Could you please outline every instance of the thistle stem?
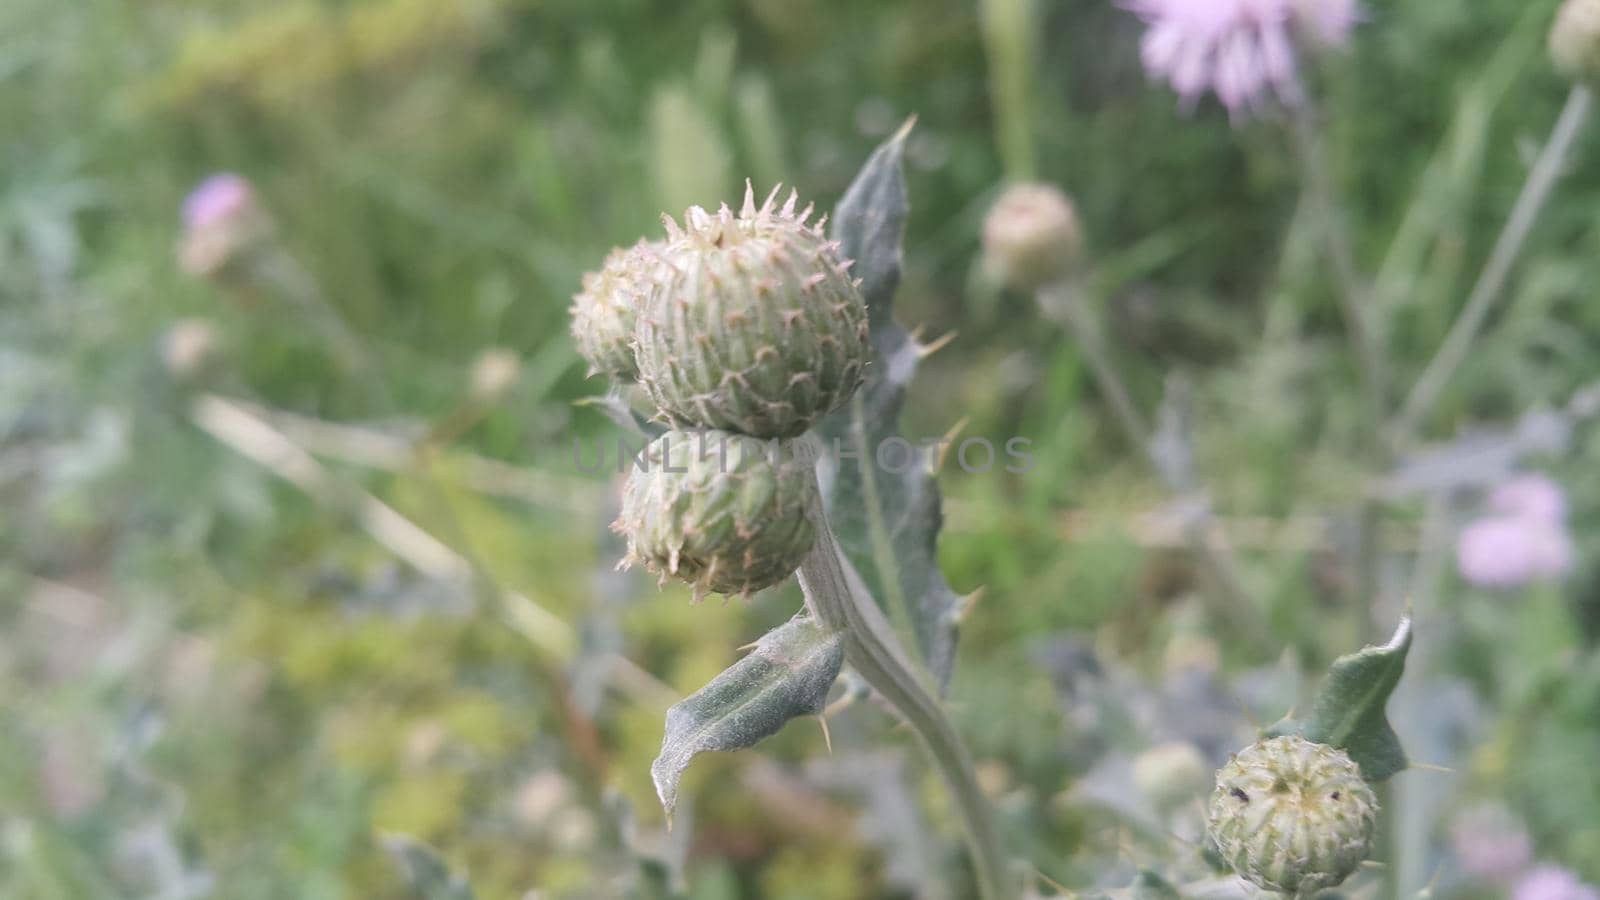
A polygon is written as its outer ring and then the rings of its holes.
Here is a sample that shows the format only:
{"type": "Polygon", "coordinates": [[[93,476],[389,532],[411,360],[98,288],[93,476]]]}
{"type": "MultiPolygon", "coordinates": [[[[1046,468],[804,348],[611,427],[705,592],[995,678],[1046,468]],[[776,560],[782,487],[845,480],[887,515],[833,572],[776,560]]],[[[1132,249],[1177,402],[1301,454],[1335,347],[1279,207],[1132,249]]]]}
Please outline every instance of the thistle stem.
{"type": "MultiPolygon", "coordinates": [[[[818,535],[816,546],[797,572],[809,613],[826,627],[846,633],[846,659],[859,675],[901,715],[920,740],[945,783],[962,824],[982,900],[1016,900],[1020,883],[1011,875],[992,810],[977,781],[971,756],[931,691],[926,678],[911,662],[889,623],[857,575],[845,561],[819,501],[814,501],[809,511],[818,535]]],[[[797,441],[797,451],[813,464],[818,453],[814,438],[797,441]]]]}
{"type": "Polygon", "coordinates": [[[1534,224],[1560,177],[1572,147],[1592,109],[1594,96],[1590,89],[1581,85],[1573,87],[1549,138],[1534,163],[1509,216],[1472,291],[1440,347],[1404,401],[1391,429],[1391,443],[1397,445],[1409,439],[1425,418],[1468,353],[1490,309],[1501,294],[1508,277],[1534,224]]]}
{"type": "Polygon", "coordinates": [[[1373,307],[1370,290],[1356,264],[1346,224],[1337,203],[1318,114],[1308,97],[1295,107],[1290,115],[1292,136],[1301,167],[1310,214],[1338,284],[1337,297],[1350,341],[1355,351],[1374,438],[1380,433],[1387,406],[1388,382],[1383,330],[1372,322],[1373,307]]]}
{"type": "MultiPolygon", "coordinates": [[[[1041,289],[1037,298],[1040,308],[1067,328],[1080,349],[1098,388],[1109,404],[1127,441],[1138,449],[1174,494],[1192,494],[1197,486],[1177,479],[1156,455],[1151,428],[1136,405],[1102,337],[1082,292],[1071,283],[1059,282],[1041,289]]],[[[1270,647],[1270,638],[1250,600],[1235,559],[1209,511],[1201,510],[1185,524],[1184,533],[1190,546],[1217,585],[1221,604],[1220,615],[1235,629],[1263,649],[1270,647]]]]}

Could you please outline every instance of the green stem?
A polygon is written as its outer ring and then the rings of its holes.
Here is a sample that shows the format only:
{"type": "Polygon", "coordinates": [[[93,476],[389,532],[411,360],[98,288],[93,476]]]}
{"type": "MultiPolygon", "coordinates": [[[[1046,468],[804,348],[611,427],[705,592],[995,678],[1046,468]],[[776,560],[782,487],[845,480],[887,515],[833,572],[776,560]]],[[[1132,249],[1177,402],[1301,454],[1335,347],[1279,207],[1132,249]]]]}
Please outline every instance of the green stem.
{"type": "Polygon", "coordinates": [[[1397,446],[1411,438],[1467,355],[1489,312],[1501,293],[1518,256],[1564,168],[1573,145],[1592,109],[1594,94],[1588,87],[1574,86],[1548,140],[1530,171],[1520,194],[1465,305],[1432,360],[1406,398],[1391,428],[1391,444],[1397,446]]]}
{"type": "Polygon", "coordinates": [[[1337,297],[1350,341],[1355,349],[1373,440],[1379,435],[1387,407],[1388,369],[1382,332],[1372,321],[1371,293],[1357,267],[1345,221],[1340,213],[1317,113],[1308,99],[1295,107],[1291,115],[1291,132],[1301,166],[1310,213],[1338,283],[1337,297]]]}
{"type": "MultiPolygon", "coordinates": [[[[1016,900],[1020,885],[1010,872],[992,810],[977,781],[971,756],[926,682],[897,640],[893,629],[856,574],[845,561],[819,500],[809,509],[818,533],[816,546],[797,572],[809,613],[825,626],[846,633],[846,659],[859,675],[899,713],[923,744],[945,783],[962,824],[980,895],[985,900],[1016,900]]],[[[798,440],[796,449],[814,461],[818,449],[814,439],[798,440]]]]}

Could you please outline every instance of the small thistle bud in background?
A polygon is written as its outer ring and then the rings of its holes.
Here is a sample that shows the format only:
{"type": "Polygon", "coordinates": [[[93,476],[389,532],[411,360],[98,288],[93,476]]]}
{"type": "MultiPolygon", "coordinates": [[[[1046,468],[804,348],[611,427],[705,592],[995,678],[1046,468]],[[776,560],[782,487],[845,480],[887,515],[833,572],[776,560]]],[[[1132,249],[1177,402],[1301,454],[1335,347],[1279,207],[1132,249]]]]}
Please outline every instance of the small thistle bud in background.
{"type": "Polygon", "coordinates": [[[1018,291],[1031,292],[1064,278],[1076,267],[1082,252],[1082,232],[1074,206],[1064,193],[1051,185],[1028,183],[1013,185],[1005,190],[985,218],[982,238],[984,267],[1000,282],[1018,291]]]}
{"type": "Polygon", "coordinates": [[[746,595],[778,583],[795,571],[812,548],[816,532],[806,510],[818,499],[812,468],[794,456],[787,444],[714,431],[667,431],[648,446],[628,474],[616,530],[626,537],[629,551],[625,564],[641,563],[663,579],[670,574],[694,586],[697,599],[707,592],[746,595]]]}
{"type": "Polygon", "coordinates": [[[642,241],[632,247],[614,249],[599,270],[584,275],[580,292],[574,296],[571,308],[573,335],[581,354],[589,364],[589,375],[605,374],[617,379],[630,380],[638,377],[633,344],[638,310],[655,284],[660,245],[642,241]]]}
{"type": "Polygon", "coordinates": [[[663,419],[678,427],[722,429],[763,438],[793,438],[846,401],[861,383],[870,352],[867,310],[837,243],[826,238],[821,223],[808,224],[811,206],[797,212],[794,192],[780,209],[774,205],[776,189],[758,209],[748,185],[743,208],[737,217],[725,206],[713,215],[695,206],[686,213],[681,227],[668,218],[670,238],[664,252],[663,282],[640,313],[636,345],[640,380],[663,419]]]}
{"type": "Polygon", "coordinates": [[[1548,43],[1551,58],[1557,70],[1567,77],[1576,81],[1593,81],[1600,77],[1600,0],[1567,0],[1559,9],[1550,33],[1548,43]]]}
{"type": "Polygon", "coordinates": [[[521,360],[515,352],[507,348],[495,347],[480,352],[473,362],[471,373],[471,392],[474,397],[485,402],[491,402],[497,399],[515,383],[521,372],[521,360]]]}
{"type": "Polygon", "coordinates": [[[271,221],[259,204],[253,188],[244,177],[230,173],[221,173],[206,178],[187,196],[182,208],[183,233],[179,247],[179,263],[186,272],[203,277],[224,276],[249,254],[259,248],[271,234],[271,221]]]}
{"type": "Polygon", "coordinates": [[[1377,799],[1361,775],[1360,767],[1343,751],[1294,736],[1266,738],[1237,753],[1218,773],[1209,808],[1208,832],[1221,855],[1242,878],[1264,889],[1305,896],[1340,884],[1368,857],[1378,809],[1377,799]]]}
{"type": "Polygon", "coordinates": [[[208,320],[194,318],[180,320],[167,329],[160,341],[160,354],[162,365],[170,376],[181,381],[197,377],[214,361],[218,350],[219,339],[216,327],[208,320]]]}
{"type": "Polygon", "coordinates": [[[1198,749],[1190,742],[1176,741],[1156,746],[1139,755],[1133,763],[1133,779],[1138,788],[1158,809],[1171,810],[1202,794],[1209,784],[1212,770],[1198,749]]]}

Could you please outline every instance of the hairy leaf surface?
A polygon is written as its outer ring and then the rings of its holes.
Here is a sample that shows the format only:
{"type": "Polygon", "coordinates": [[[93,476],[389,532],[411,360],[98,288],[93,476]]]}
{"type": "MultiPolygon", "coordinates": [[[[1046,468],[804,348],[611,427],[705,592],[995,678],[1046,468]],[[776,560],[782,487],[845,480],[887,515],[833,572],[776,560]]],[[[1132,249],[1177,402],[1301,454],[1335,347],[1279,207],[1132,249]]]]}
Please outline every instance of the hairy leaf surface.
{"type": "Polygon", "coordinates": [[[844,634],[827,632],[817,623],[802,614],[763,636],[753,651],[700,690],[668,709],[663,746],[650,772],[669,820],[675,807],[680,777],[695,755],[709,751],[729,751],[747,748],[775,733],[794,717],[821,714],[844,659],[844,634]]]}

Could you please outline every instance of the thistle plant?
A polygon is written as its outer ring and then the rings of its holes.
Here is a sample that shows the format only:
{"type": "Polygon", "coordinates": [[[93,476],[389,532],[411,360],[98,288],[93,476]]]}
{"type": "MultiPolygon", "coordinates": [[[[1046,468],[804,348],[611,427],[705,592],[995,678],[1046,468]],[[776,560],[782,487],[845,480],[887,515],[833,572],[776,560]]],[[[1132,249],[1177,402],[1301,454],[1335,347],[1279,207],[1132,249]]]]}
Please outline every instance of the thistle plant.
{"type": "Polygon", "coordinates": [[[759,206],[750,187],[739,211],[690,208],[657,243],[640,244],[654,266],[643,290],[617,271],[639,272],[642,265],[615,254],[574,301],[574,334],[594,370],[625,376],[634,373],[655,419],[672,427],[654,438],[629,475],[617,528],[628,539],[628,562],[689,583],[695,592],[749,595],[798,573],[806,607],[705,688],[672,707],[652,776],[669,819],[677,804],[679,776],[698,752],[747,748],[798,716],[819,715],[845,662],[915,731],[947,786],[966,834],[980,896],[1006,900],[1020,891],[968,753],[937,699],[954,659],[954,634],[962,603],[939,576],[931,555],[938,528],[938,495],[927,460],[903,473],[877,473],[871,453],[850,453],[860,465],[845,465],[826,448],[859,450],[889,431],[920,348],[888,315],[899,271],[901,230],[906,208],[901,162],[907,127],[877,150],[836,208],[831,233],[792,192],[780,206],[776,188],[759,206]],[[632,366],[615,361],[621,321],[633,319],[632,366]],[[884,525],[891,514],[909,523],[896,537],[884,525]],[[853,536],[858,556],[843,551],[836,531],[853,536]],[[865,577],[856,571],[857,559],[871,567],[865,577]]]}

